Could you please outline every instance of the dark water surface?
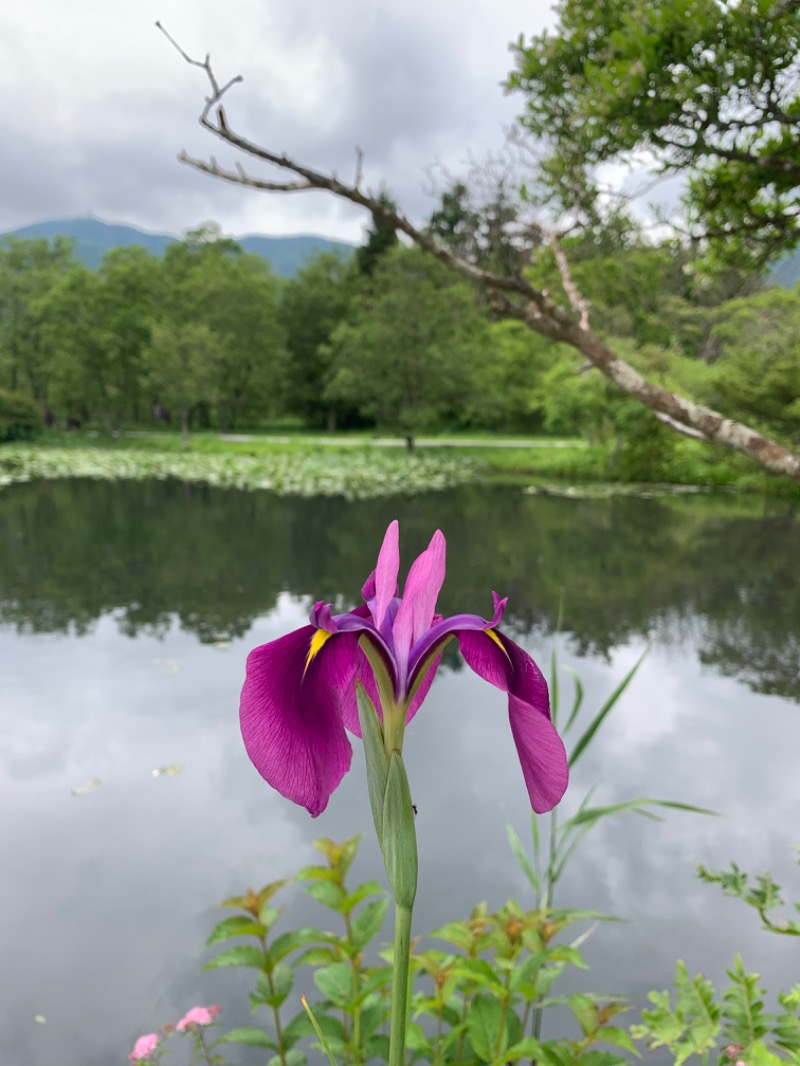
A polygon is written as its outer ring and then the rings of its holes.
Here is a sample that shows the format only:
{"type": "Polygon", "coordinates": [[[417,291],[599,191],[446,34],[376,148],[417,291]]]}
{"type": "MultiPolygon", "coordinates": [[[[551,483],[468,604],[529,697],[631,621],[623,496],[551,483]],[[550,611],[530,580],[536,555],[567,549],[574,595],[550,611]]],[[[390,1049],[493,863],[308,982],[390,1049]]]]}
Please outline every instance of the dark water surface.
{"type": "MultiPolygon", "coordinates": [[[[733,499],[575,501],[532,497],[512,489],[473,488],[392,501],[301,500],[159,483],[72,482],[17,485],[0,493],[0,1059],[3,1066],[103,1066],[124,1061],[134,1039],[201,1003],[221,1002],[227,1024],[247,1024],[243,971],[201,973],[204,939],[218,915],[213,904],[244,887],[290,874],[313,857],[312,840],[365,833],[357,874],[383,879],[366,798],[361,752],[326,812],[316,822],[264,785],[245,757],[236,724],[246,651],[303,623],[314,599],[354,605],[390,518],[399,517],[405,567],[439,525],[448,538],[448,574],[440,610],[490,613],[492,588],[510,597],[505,628],[548,669],[560,591],[566,592],[566,618],[558,652],[584,679],[588,709],[597,708],[652,638],[653,649],[599,739],[577,766],[564,810],[572,811],[592,784],[599,803],[652,794],[716,808],[724,820],[672,814],[662,826],[628,815],[589,836],[559,889],[559,902],[614,912],[630,922],[599,929],[584,947],[592,969],[576,983],[598,991],[639,993],[669,984],[676,957],[717,980],[738,949],[774,991],[797,981],[797,943],[763,934],[748,909],[695,879],[697,863],[769,868],[800,899],[798,871],[789,845],[800,841],[800,577],[800,525],[787,507],[758,515],[733,499]],[[186,767],[181,776],[153,778],[152,769],[173,762],[186,767]],[[76,798],[69,792],[96,777],[104,784],[76,798]]],[[[505,842],[506,821],[529,840],[529,813],[501,694],[480,681],[449,657],[406,740],[407,763],[417,806],[422,877],[414,928],[421,932],[467,912],[481,898],[496,906],[512,895],[526,901],[526,885],[505,842]]],[[[317,920],[311,905],[290,891],[287,918],[299,925],[317,920]]]]}

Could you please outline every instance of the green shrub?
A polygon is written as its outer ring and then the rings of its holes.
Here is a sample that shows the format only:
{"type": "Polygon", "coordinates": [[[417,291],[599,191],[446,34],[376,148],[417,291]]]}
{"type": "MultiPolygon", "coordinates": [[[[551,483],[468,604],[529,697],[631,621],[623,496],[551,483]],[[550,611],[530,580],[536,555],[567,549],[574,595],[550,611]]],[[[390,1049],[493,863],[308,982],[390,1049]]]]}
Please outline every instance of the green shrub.
{"type": "Polygon", "coordinates": [[[41,422],[37,406],[31,399],[19,393],[0,389],[0,442],[31,439],[38,432],[41,422]]]}

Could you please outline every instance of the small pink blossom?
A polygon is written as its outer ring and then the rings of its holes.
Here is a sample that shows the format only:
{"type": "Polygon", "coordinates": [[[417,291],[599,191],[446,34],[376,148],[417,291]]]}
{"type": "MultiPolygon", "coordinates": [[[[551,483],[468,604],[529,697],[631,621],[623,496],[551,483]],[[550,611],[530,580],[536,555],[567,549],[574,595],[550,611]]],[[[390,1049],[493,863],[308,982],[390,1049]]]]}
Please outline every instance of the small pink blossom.
{"type": "Polygon", "coordinates": [[[208,1007],[195,1007],[189,1010],[185,1016],[178,1022],[176,1027],[177,1031],[182,1032],[190,1028],[195,1025],[205,1026],[211,1024],[214,1020],[221,1012],[221,1007],[217,1005],[213,1005],[208,1007]]]}
{"type": "Polygon", "coordinates": [[[157,1033],[152,1033],[141,1036],[137,1039],[133,1049],[129,1055],[129,1060],[136,1061],[147,1059],[153,1054],[159,1042],[159,1037],[157,1033]]]}

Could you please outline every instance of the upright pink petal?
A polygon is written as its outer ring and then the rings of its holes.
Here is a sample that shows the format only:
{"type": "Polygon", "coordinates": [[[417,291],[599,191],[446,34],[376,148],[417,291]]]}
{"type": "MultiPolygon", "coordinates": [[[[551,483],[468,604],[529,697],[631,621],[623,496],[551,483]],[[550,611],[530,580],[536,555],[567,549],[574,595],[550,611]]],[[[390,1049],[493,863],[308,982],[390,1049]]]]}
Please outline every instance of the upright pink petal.
{"type": "Polygon", "coordinates": [[[375,593],[376,605],[373,618],[376,626],[380,631],[389,605],[396,594],[400,561],[399,548],[399,523],[395,519],[388,527],[380,550],[375,571],[375,593]]]}
{"type": "Polygon", "coordinates": [[[352,751],[344,729],[339,695],[353,685],[358,649],[358,633],[341,633],[330,636],[307,664],[312,638],[321,632],[313,626],[307,626],[253,650],[248,657],[246,675],[240,702],[240,723],[246,749],[257,770],[278,791],[316,816],[324,810],[332,793],[350,766],[352,751]]]}
{"type": "Polygon", "coordinates": [[[375,625],[379,630],[383,628],[388,608],[397,593],[397,581],[399,569],[399,523],[395,520],[390,523],[386,531],[375,568],[369,576],[362,589],[365,602],[369,604],[375,625]]]}
{"type": "Polygon", "coordinates": [[[407,663],[411,648],[432,625],[438,596],[444,580],[446,569],[446,543],[443,534],[438,529],[432,537],[429,547],[419,555],[411,567],[393,626],[394,643],[399,665],[407,663]]]}

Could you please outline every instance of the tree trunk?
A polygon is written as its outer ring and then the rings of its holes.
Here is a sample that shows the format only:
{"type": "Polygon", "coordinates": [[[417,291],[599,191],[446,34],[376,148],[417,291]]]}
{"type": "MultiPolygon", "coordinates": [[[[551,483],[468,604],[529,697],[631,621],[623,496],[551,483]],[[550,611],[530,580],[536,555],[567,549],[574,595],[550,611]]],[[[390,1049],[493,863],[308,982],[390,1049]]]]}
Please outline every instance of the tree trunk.
{"type": "Polygon", "coordinates": [[[190,412],[190,408],[185,407],[182,409],[181,420],[181,444],[183,449],[187,449],[189,444],[189,434],[190,412]]]}

